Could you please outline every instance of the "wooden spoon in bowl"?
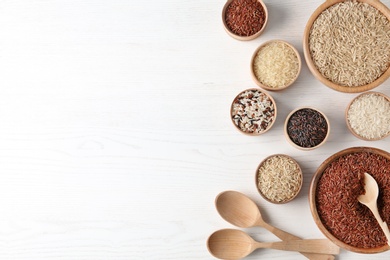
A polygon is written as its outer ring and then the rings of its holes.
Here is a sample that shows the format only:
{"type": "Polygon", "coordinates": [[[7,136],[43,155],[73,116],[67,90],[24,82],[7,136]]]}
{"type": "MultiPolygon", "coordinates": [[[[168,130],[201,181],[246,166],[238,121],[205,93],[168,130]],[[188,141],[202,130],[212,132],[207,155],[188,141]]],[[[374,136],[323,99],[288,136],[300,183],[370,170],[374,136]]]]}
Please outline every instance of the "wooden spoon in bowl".
{"type": "Polygon", "coordinates": [[[244,258],[250,254],[255,250],[261,248],[268,248],[289,251],[294,251],[329,254],[338,254],[340,249],[339,247],[331,243],[326,239],[293,240],[287,241],[265,243],[256,241],[243,231],[234,229],[224,229],[214,232],[208,239],[207,244],[209,252],[214,256],[218,258],[231,260],[244,258]]]}
{"type": "MultiPolygon", "coordinates": [[[[279,229],[265,222],[262,217],[260,210],[253,200],[241,193],[236,191],[226,191],[219,194],[216,198],[215,203],[217,210],[224,220],[232,224],[239,227],[245,228],[257,226],[265,228],[279,238],[284,241],[295,240],[302,239],[296,236],[279,229]]],[[[320,254],[302,253],[306,258],[313,260],[332,260],[336,258],[332,255],[320,254]]],[[[330,240],[329,243],[333,243],[330,240]]]]}
{"type": "Polygon", "coordinates": [[[358,201],[369,208],[378,222],[385,235],[386,236],[388,245],[390,245],[390,234],[389,229],[386,223],[382,219],[379,213],[377,206],[377,199],[379,194],[379,190],[378,185],[376,181],[370,174],[366,173],[364,173],[364,179],[365,185],[364,183],[365,194],[363,194],[358,197],[358,201]]]}

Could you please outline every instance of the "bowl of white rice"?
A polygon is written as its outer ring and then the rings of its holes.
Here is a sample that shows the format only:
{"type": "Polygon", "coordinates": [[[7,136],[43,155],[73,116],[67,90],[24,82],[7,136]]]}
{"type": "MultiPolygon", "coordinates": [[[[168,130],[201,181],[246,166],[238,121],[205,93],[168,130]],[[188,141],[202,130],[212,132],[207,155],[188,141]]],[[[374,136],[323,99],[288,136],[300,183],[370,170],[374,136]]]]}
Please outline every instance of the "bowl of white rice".
{"type": "Polygon", "coordinates": [[[272,40],[264,43],[259,46],[252,55],[251,64],[251,74],[254,81],[257,85],[266,90],[273,91],[277,91],[285,89],[293,84],[297,79],[301,70],[301,59],[299,53],[293,45],[283,40],[272,40]]]}
{"type": "Polygon", "coordinates": [[[356,96],[348,105],[346,111],[346,123],[352,134],[360,139],[367,141],[372,141],[384,139],[390,135],[390,98],[384,94],[379,92],[369,91],[356,96]]]}

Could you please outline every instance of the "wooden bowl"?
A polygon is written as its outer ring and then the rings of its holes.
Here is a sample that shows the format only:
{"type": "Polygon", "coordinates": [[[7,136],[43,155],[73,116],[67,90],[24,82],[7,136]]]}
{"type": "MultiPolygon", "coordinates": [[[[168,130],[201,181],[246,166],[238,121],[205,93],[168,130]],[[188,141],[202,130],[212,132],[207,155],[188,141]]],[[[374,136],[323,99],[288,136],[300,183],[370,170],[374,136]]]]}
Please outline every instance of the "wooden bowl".
{"type": "Polygon", "coordinates": [[[289,43],[285,41],[281,40],[272,40],[264,43],[259,46],[255,51],[252,56],[251,61],[251,74],[252,78],[257,85],[264,89],[271,91],[277,91],[285,89],[290,86],[295,82],[299,75],[301,70],[301,60],[300,55],[296,48],[289,43]],[[298,65],[298,69],[296,74],[294,78],[288,83],[284,85],[276,87],[272,87],[265,84],[259,81],[259,80],[255,73],[254,66],[258,52],[263,48],[273,43],[281,43],[289,47],[295,54],[297,58],[298,65]]]}
{"type": "MultiPolygon", "coordinates": [[[[259,165],[256,170],[255,177],[255,182],[256,188],[261,196],[267,201],[276,204],[284,204],[291,201],[292,200],[298,195],[302,187],[303,183],[303,174],[300,166],[299,165],[296,160],[289,156],[284,154],[275,154],[265,158],[259,165]],[[298,171],[297,174],[299,179],[298,182],[299,182],[298,187],[292,187],[291,185],[292,183],[290,179],[290,185],[288,185],[281,187],[282,183],[275,183],[275,185],[279,185],[280,188],[283,188],[283,192],[284,191],[288,190],[288,188],[294,188],[294,190],[290,190],[291,194],[285,195],[287,196],[282,195],[282,197],[287,197],[281,200],[273,200],[264,194],[259,187],[259,176],[260,172],[259,171],[262,166],[269,160],[277,157],[281,157],[288,160],[292,164],[296,165],[298,171]]],[[[290,173],[285,170],[283,173],[290,173]]],[[[269,189],[276,188],[271,186],[269,189]]],[[[271,173],[270,169],[267,173],[271,173]]],[[[286,176],[282,176],[286,178],[288,177],[286,176]]],[[[287,181],[289,180],[284,180],[287,181]]]]}
{"type": "MultiPolygon", "coordinates": [[[[314,22],[322,12],[331,6],[338,3],[346,1],[344,0],[326,0],[323,4],[318,7],[311,16],[308,21],[304,31],[303,46],[304,56],[309,69],[314,76],[321,82],[325,85],[337,91],[348,93],[356,93],[365,91],[370,90],[382,84],[385,80],[389,78],[390,74],[390,67],[378,78],[372,82],[365,85],[351,87],[339,85],[329,80],[322,75],[318,70],[315,65],[310,53],[309,43],[309,39],[310,31],[314,22]]],[[[390,11],[387,6],[382,3],[378,0],[359,0],[358,2],[366,3],[370,5],[378,10],[385,16],[390,20],[390,11]]]]}
{"type": "Polygon", "coordinates": [[[306,151],[312,150],[317,148],[321,146],[325,143],[329,136],[330,132],[330,124],[328,119],[326,115],[317,109],[312,107],[300,107],[290,112],[288,116],[286,118],[284,125],[284,134],[288,142],[293,146],[301,150],[306,151]],[[321,142],[316,145],[311,147],[307,147],[301,146],[295,143],[291,138],[288,132],[288,124],[291,118],[297,111],[303,110],[305,109],[309,109],[313,110],[317,112],[323,116],[326,122],[327,126],[327,132],[324,138],[321,142]]]}
{"type": "MultiPolygon", "coordinates": [[[[389,136],[390,135],[390,131],[382,136],[373,138],[368,138],[357,133],[356,131],[351,125],[348,114],[352,104],[358,99],[367,95],[372,95],[370,94],[378,95],[385,98],[390,104],[390,97],[387,96],[382,93],[378,92],[370,91],[361,94],[355,97],[348,105],[345,112],[345,118],[347,126],[351,133],[358,138],[367,141],[374,141],[383,139],[389,136]]],[[[388,114],[390,111],[387,111],[388,114]]],[[[386,110],[385,112],[383,113],[386,113],[386,110]]]]}
{"type": "MultiPolygon", "coordinates": [[[[312,178],[309,191],[309,202],[312,215],[317,226],[324,235],[338,246],[347,250],[359,253],[379,253],[390,249],[389,245],[386,244],[382,246],[367,248],[357,247],[347,243],[338,238],[325,226],[324,222],[321,218],[319,211],[320,204],[317,203],[318,191],[320,185],[325,185],[320,180],[324,172],[330,165],[332,163],[341,158],[342,162],[345,164],[349,161],[345,156],[353,155],[357,153],[367,153],[383,157],[390,161],[390,154],[387,152],[376,148],[366,147],[353,147],[338,152],[326,159],[318,168],[312,178]]],[[[334,180],[334,184],[330,187],[326,189],[330,194],[326,196],[335,200],[337,205],[329,205],[334,210],[331,212],[342,212],[342,208],[346,207],[345,202],[341,202],[336,194],[332,188],[336,188],[339,192],[340,195],[347,197],[351,195],[351,190],[347,190],[347,188],[351,188],[354,184],[341,183],[340,181],[334,180]]],[[[360,169],[356,168],[348,170],[348,174],[359,174],[367,169],[360,169]]],[[[351,218],[358,216],[361,212],[354,211],[355,213],[354,217],[352,217],[343,213],[344,220],[350,221],[351,218]]],[[[377,223],[371,212],[366,208],[364,214],[371,217],[373,222],[377,223]]],[[[331,174],[336,175],[341,174],[342,170],[339,171],[333,170],[331,174]]],[[[357,198],[353,198],[354,202],[358,204],[362,207],[361,211],[365,206],[358,203],[357,198]]],[[[333,222],[337,221],[336,217],[330,216],[327,219],[331,218],[333,222]]],[[[351,232],[346,234],[347,237],[362,232],[356,232],[351,235],[351,232]]],[[[347,207],[354,209],[354,205],[348,204],[347,207]]],[[[376,232],[382,232],[378,225],[376,232]]],[[[382,172],[380,167],[377,173],[381,174],[382,172]]],[[[364,182],[360,184],[363,188],[364,187],[364,182]]],[[[361,226],[369,225],[367,222],[361,226]]],[[[354,226],[349,222],[348,222],[349,226],[354,226]]],[[[379,185],[380,190],[384,188],[379,185]]],[[[380,197],[383,191],[384,190],[380,191],[380,197]]],[[[367,163],[368,167],[372,164],[367,163]]],[[[347,164],[353,167],[355,165],[347,164]]],[[[371,170],[373,174],[373,169],[371,169],[371,170]]]]}
{"type": "MultiPolygon", "coordinates": [[[[230,117],[234,126],[242,133],[252,136],[257,136],[265,133],[269,131],[274,124],[276,120],[277,114],[277,107],[274,99],[267,93],[263,91],[258,88],[251,88],[243,91],[238,94],[234,99],[231,105],[230,112],[230,117]],[[254,132],[250,132],[252,128],[250,129],[243,130],[235,120],[234,118],[237,113],[235,113],[235,104],[237,104],[239,97],[245,93],[250,93],[248,92],[257,93],[262,96],[269,99],[270,103],[272,103],[273,107],[273,114],[272,121],[268,123],[265,129],[261,131],[254,132]]],[[[257,123],[256,124],[260,123],[260,121],[252,120],[257,123]]],[[[261,118],[264,118],[264,112],[263,115],[261,118]]],[[[258,119],[260,118],[255,118],[258,119]]]]}
{"type": "Polygon", "coordinates": [[[227,0],[227,1],[224,6],[222,12],[222,20],[225,31],[233,38],[242,41],[247,41],[252,40],[256,38],[262,34],[268,22],[268,11],[266,6],[263,2],[262,0],[258,0],[258,1],[262,6],[265,14],[265,18],[264,23],[260,30],[254,34],[253,34],[249,36],[241,36],[236,34],[230,30],[226,22],[225,16],[226,18],[226,13],[227,9],[229,6],[234,0],[227,0]]]}

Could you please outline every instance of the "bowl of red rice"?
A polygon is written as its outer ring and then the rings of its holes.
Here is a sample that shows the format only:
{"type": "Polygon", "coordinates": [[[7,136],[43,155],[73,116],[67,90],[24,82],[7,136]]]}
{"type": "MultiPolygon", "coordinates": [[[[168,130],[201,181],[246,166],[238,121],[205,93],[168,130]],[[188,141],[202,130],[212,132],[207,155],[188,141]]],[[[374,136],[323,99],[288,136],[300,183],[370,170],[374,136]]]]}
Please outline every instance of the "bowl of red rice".
{"type": "Polygon", "coordinates": [[[313,176],[310,187],[309,196],[310,209],[315,222],[323,234],[334,243],[340,247],[353,252],[370,254],[386,251],[390,249],[385,236],[377,221],[369,209],[358,201],[358,196],[365,193],[364,186],[364,173],[367,172],[377,181],[379,188],[378,205],[379,213],[385,223],[390,223],[390,154],[386,151],[370,147],[353,147],[338,152],[326,159],[319,167],[313,176]]]}
{"type": "Polygon", "coordinates": [[[266,6],[262,0],[227,0],[223,7],[222,14],[222,20],[225,30],[232,38],[243,41],[249,41],[254,39],[260,36],[263,32],[266,27],[268,20],[268,12],[266,6]]]}

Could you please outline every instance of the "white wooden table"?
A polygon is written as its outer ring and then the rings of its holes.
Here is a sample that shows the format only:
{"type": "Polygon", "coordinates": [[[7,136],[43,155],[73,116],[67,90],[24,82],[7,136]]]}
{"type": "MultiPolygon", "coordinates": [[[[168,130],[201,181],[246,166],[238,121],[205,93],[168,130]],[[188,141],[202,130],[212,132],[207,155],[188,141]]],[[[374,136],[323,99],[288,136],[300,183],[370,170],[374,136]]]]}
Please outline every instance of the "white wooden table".
{"type": "MultiPolygon", "coordinates": [[[[301,74],[296,83],[284,92],[272,93],[278,105],[278,117],[272,130],[260,137],[249,137],[237,132],[229,118],[230,103],[241,90],[256,86],[250,77],[249,64],[252,53],[262,42],[272,39],[282,39],[291,43],[300,51],[303,62],[302,39],[305,25],[310,16],[323,1],[265,1],[271,18],[263,35],[251,42],[240,42],[228,36],[222,27],[221,14],[224,1],[197,0],[146,1],[60,0],[17,0],[0,2],[0,259],[68,259],[215,259],[207,252],[206,241],[209,234],[220,228],[234,228],[220,217],[214,207],[215,196],[225,190],[235,190],[245,193],[257,202],[269,223],[303,238],[324,238],[312,219],[308,202],[308,193],[311,177],[321,162],[334,153],[352,146],[370,146],[390,151],[390,138],[374,142],[361,141],[348,132],[344,119],[345,107],[356,94],[339,93],[324,86],[313,77],[304,61],[301,74]],[[261,160],[274,153],[285,153],[295,158],[302,166],[304,173],[304,185],[298,199],[283,205],[271,205],[259,197],[254,184],[255,169],[261,160]],[[331,123],[331,136],[324,146],[309,152],[297,150],[287,143],[283,135],[282,126],[287,113],[299,106],[314,106],[326,113],[331,123]]],[[[299,253],[259,250],[246,259],[305,259],[299,253]]],[[[366,256],[343,250],[338,259],[389,259],[390,252],[366,256]]],[[[259,240],[272,241],[278,239],[261,228],[244,229],[259,240]]],[[[374,90],[390,95],[390,80],[374,90]]],[[[382,0],[389,7],[390,0],[382,0]]]]}

